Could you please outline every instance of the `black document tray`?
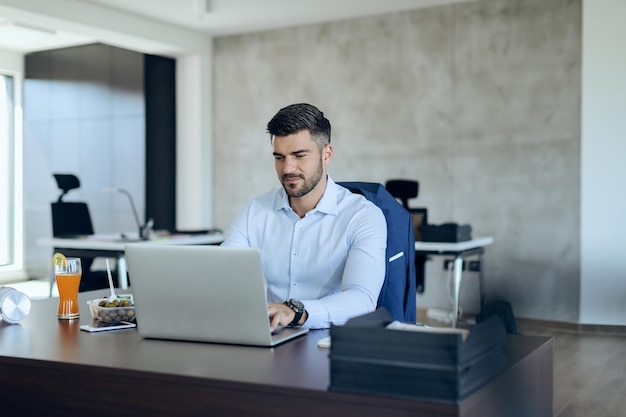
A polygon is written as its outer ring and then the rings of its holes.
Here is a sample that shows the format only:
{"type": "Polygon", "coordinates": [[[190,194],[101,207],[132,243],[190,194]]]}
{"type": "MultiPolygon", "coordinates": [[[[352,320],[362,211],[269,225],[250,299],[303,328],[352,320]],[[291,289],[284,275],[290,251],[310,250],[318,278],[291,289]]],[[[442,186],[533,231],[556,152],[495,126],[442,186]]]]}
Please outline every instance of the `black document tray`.
{"type": "Polygon", "coordinates": [[[343,326],[331,326],[330,372],[331,376],[330,390],[371,395],[448,402],[459,402],[486,384],[506,368],[506,358],[501,350],[507,333],[498,318],[494,317],[475,326],[464,342],[460,334],[428,333],[385,329],[385,326],[393,320],[387,311],[382,308],[374,312],[351,320],[343,326]]]}
{"type": "Polygon", "coordinates": [[[421,226],[421,240],[425,242],[440,242],[453,243],[471,240],[471,225],[459,225],[455,223],[444,223],[446,224],[437,225],[427,224],[421,226]]]}

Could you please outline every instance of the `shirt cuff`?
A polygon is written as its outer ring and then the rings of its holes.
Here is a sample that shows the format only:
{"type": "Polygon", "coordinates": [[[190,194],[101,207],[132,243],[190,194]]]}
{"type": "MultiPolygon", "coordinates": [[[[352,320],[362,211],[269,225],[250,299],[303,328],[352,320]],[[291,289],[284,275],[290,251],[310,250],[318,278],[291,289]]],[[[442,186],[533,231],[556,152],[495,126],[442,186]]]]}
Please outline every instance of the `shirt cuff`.
{"type": "Polygon", "coordinates": [[[314,329],[320,329],[329,328],[331,324],[328,315],[327,311],[323,304],[320,300],[301,300],[308,314],[308,318],[302,327],[306,327],[314,329]]]}

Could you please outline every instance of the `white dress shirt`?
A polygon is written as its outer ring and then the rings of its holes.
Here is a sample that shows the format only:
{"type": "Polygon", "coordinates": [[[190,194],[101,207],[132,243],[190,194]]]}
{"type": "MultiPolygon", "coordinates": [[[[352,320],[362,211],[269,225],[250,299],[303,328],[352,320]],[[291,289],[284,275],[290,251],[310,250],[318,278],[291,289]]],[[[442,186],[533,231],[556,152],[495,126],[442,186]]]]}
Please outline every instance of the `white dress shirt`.
{"type": "Polygon", "coordinates": [[[309,316],[304,326],[312,328],[328,328],[331,323],[342,324],[348,319],[374,310],[385,276],[385,256],[387,233],[386,220],[381,210],[362,196],[340,187],[329,176],[326,189],[317,206],[301,218],[291,209],[287,195],[282,187],[251,200],[234,220],[222,245],[227,246],[250,246],[260,249],[264,275],[267,282],[268,302],[281,303],[292,298],[302,301],[309,316]]]}

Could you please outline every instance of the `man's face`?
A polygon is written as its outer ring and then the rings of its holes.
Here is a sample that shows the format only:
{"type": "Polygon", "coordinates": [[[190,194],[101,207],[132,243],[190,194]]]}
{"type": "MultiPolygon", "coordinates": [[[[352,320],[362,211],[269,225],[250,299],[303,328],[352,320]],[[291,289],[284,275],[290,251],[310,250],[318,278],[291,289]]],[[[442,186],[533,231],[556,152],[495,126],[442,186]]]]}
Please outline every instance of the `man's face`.
{"type": "Polygon", "coordinates": [[[276,172],[280,181],[289,197],[301,197],[307,194],[317,186],[322,178],[326,175],[326,166],[330,160],[332,153],[330,145],[326,145],[321,153],[316,144],[312,139],[309,130],[302,130],[291,135],[274,137],[273,143],[276,172]]]}

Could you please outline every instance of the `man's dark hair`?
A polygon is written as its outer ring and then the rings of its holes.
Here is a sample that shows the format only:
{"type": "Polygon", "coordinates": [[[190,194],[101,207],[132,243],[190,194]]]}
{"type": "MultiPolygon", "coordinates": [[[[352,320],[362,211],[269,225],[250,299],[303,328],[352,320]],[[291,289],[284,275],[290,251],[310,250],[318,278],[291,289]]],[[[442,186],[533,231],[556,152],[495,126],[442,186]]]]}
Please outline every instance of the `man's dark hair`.
{"type": "Polygon", "coordinates": [[[287,136],[298,132],[305,129],[309,131],[313,140],[316,142],[320,150],[326,145],[330,143],[331,135],[331,126],[329,121],[319,109],[312,105],[304,103],[290,105],[279,110],[275,116],[270,121],[267,126],[267,130],[271,136],[271,140],[276,136],[287,136]]]}

